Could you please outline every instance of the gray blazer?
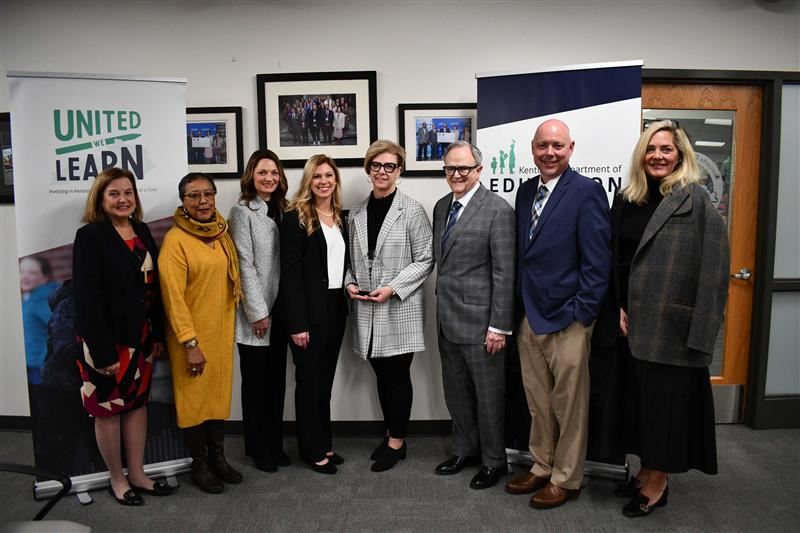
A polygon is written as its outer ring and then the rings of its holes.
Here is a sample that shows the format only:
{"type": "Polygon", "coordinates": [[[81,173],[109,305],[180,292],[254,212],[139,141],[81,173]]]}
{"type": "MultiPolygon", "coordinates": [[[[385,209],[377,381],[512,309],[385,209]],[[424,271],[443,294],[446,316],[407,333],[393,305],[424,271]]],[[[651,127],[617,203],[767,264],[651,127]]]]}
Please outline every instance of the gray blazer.
{"type": "Polygon", "coordinates": [[[674,190],[663,199],[648,223],[632,261],[629,283],[628,308],[630,349],[635,358],[652,362],[689,367],[704,367],[710,364],[717,335],[723,317],[729,281],[729,247],[726,227],[703,188],[695,183],[686,188],[674,190]]]}
{"type": "Polygon", "coordinates": [[[515,267],[515,212],[508,203],[496,194],[489,191],[479,184],[479,188],[467,205],[449,235],[445,250],[441,250],[441,240],[453,198],[452,192],[440,199],[435,206],[433,214],[433,247],[437,270],[437,325],[448,340],[458,344],[484,344],[488,327],[506,331],[513,331],[513,307],[515,267]]]}
{"type": "Polygon", "coordinates": [[[365,359],[368,355],[370,337],[372,337],[372,357],[386,357],[425,350],[424,337],[424,293],[422,285],[433,269],[431,225],[423,207],[417,202],[398,190],[379,232],[373,260],[368,259],[367,212],[368,199],[354,209],[349,218],[350,268],[346,275],[345,284],[356,283],[363,290],[372,290],[387,285],[394,289],[396,296],[382,304],[352,300],[351,311],[352,346],[355,353],[365,359]]]}
{"type": "Polygon", "coordinates": [[[252,323],[269,316],[278,293],[280,274],[279,228],[268,215],[268,205],[258,196],[248,206],[242,202],[232,207],[228,218],[230,234],[233,240],[239,256],[241,283],[244,296],[237,307],[235,333],[235,342],[253,346],[269,346],[269,334],[260,339],[252,333],[252,323]]]}

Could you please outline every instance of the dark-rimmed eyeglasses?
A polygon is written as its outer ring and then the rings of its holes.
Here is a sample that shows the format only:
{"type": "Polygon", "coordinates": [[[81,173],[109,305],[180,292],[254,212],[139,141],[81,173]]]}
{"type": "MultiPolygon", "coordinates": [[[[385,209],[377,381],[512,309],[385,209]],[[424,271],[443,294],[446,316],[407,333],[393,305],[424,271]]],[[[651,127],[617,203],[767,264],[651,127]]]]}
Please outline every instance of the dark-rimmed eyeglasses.
{"type": "Polygon", "coordinates": [[[185,194],[184,197],[195,203],[199,203],[203,197],[209,200],[213,200],[218,192],[211,190],[201,192],[197,191],[185,194]]]}
{"type": "Polygon", "coordinates": [[[374,172],[378,172],[382,169],[388,174],[393,173],[400,165],[391,162],[383,163],[374,161],[369,163],[369,167],[370,171],[374,172]]]}
{"type": "Polygon", "coordinates": [[[447,176],[453,176],[456,172],[462,177],[466,176],[473,170],[477,169],[481,165],[475,165],[473,166],[444,166],[443,169],[447,176]]]}

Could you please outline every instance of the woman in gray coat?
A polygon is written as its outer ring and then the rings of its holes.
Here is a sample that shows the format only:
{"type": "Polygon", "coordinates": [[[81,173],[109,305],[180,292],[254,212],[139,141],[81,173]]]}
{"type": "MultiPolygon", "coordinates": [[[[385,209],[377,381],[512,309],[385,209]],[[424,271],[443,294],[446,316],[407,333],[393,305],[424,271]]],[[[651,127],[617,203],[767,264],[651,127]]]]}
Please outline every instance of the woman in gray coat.
{"type": "Polygon", "coordinates": [[[287,466],[290,460],[283,450],[282,416],[284,407],[287,337],[285,321],[280,311],[279,286],[280,277],[279,224],[287,203],[285,199],[288,187],[284,169],[277,155],[266,149],[253,152],[240,181],[241,191],[239,202],[232,208],[228,219],[230,230],[239,258],[241,283],[244,296],[237,307],[235,337],[239,351],[242,382],[241,388],[245,447],[245,453],[253,458],[257,467],[262,471],[275,472],[278,466],[287,466]]]}
{"type": "Polygon", "coordinates": [[[593,348],[616,344],[623,388],[617,427],[604,430],[622,435],[620,450],[640,456],[642,468],[635,478],[617,487],[615,494],[631,498],[622,511],[628,517],[642,517],[667,504],[669,491],[668,474],[696,469],[712,475],[717,472],[714,410],[708,369],[723,316],[728,286],[729,252],[726,226],[701,184],[695,154],[685,132],[672,120],[652,123],[641,135],[633,154],[629,183],[615,199],[611,214],[613,259],[612,285],[594,331],[593,348]]]}
{"type": "Polygon", "coordinates": [[[379,472],[389,469],[406,456],[406,439],[413,394],[410,371],[413,353],[425,349],[423,329],[424,318],[423,283],[433,269],[431,224],[422,206],[398,190],[396,186],[406,155],[402,147],[390,141],[378,140],[370,146],[366,154],[364,168],[373,187],[371,195],[352,211],[349,223],[351,265],[345,281],[348,294],[352,300],[352,342],[354,351],[369,362],[376,375],[379,400],[384,417],[386,432],[383,441],[372,453],[372,471],[379,472]]]}

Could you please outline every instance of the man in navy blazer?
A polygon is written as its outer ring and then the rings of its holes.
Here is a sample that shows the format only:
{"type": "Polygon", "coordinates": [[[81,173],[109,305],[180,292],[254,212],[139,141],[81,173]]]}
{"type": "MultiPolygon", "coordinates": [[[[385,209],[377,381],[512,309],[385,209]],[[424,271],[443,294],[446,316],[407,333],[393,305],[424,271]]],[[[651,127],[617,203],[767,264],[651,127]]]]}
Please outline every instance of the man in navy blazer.
{"type": "Polygon", "coordinates": [[[602,186],[572,170],[568,165],[574,146],[568,127],[560,120],[547,120],[537,128],[532,144],[534,160],[541,174],[521,185],[516,198],[517,250],[517,296],[524,312],[517,334],[523,383],[532,419],[529,445],[534,463],[531,471],[506,483],[507,492],[517,494],[537,492],[529,502],[535,508],[555,508],[578,494],[581,484],[587,444],[589,383],[588,362],[592,327],[608,285],[611,259],[608,200],[602,186]]]}

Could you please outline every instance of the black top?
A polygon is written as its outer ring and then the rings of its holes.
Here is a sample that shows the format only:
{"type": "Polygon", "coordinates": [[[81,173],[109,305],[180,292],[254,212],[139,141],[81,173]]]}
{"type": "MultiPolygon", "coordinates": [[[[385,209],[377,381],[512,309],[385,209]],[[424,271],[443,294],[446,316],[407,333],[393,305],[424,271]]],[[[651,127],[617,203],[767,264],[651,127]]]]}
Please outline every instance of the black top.
{"type": "Polygon", "coordinates": [[[370,195],[367,206],[368,253],[368,259],[374,259],[374,251],[376,246],[379,233],[386,216],[391,206],[396,193],[396,188],[392,193],[383,198],[375,198],[374,193],[370,193],[370,195]]]}
{"type": "Polygon", "coordinates": [[[659,205],[663,198],[659,188],[659,182],[648,179],[648,199],[646,204],[638,205],[625,201],[623,205],[622,217],[619,232],[620,306],[627,311],[629,275],[632,261],[642,236],[653,214],[659,205]]]}

